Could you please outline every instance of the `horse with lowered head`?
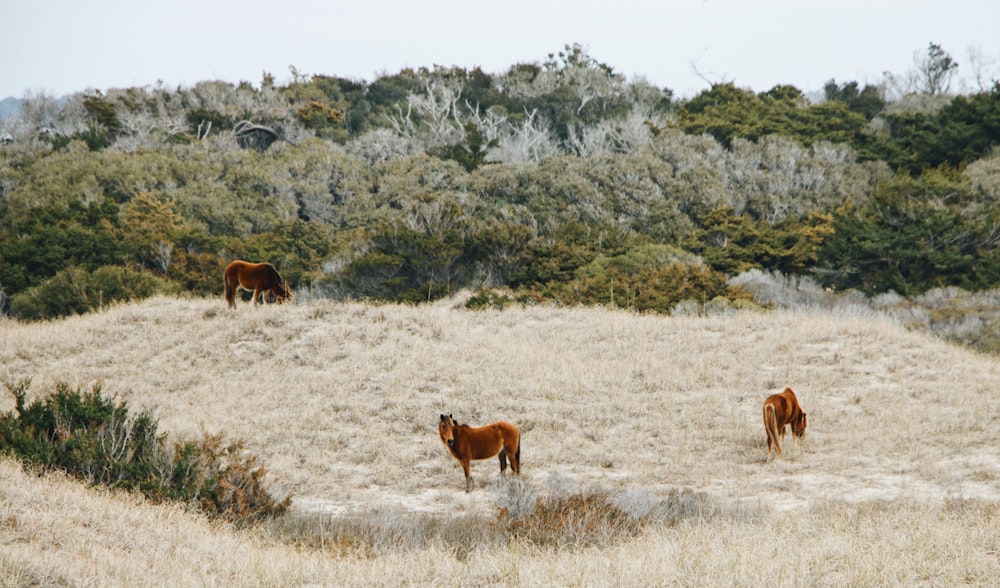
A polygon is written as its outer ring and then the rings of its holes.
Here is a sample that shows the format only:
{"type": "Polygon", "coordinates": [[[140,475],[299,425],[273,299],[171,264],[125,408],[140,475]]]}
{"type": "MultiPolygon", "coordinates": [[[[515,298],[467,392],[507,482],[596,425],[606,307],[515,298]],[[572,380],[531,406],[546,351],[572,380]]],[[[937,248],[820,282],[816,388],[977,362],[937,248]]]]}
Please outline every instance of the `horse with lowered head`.
{"type": "Polygon", "coordinates": [[[273,293],[277,302],[281,304],[286,300],[291,300],[293,296],[292,292],[286,280],[282,277],[271,263],[253,263],[240,260],[235,260],[226,267],[224,273],[224,282],[225,298],[230,308],[234,308],[238,291],[242,289],[253,292],[252,304],[256,304],[259,296],[262,303],[266,302],[269,293],[273,293]]]}
{"type": "Polygon", "coordinates": [[[514,424],[504,421],[499,421],[480,427],[472,427],[466,424],[457,424],[451,415],[441,414],[438,426],[440,439],[462,466],[466,481],[466,493],[471,490],[470,464],[472,460],[484,460],[498,455],[501,475],[506,471],[508,456],[514,474],[520,474],[520,431],[514,424]]]}
{"type": "Polygon", "coordinates": [[[803,437],[807,426],[807,415],[802,409],[792,388],[786,387],[783,392],[769,396],[765,401],[763,407],[763,417],[768,443],[768,459],[770,459],[772,448],[777,456],[782,456],[780,441],[784,439],[786,426],[790,425],[793,435],[793,441],[803,437]]]}

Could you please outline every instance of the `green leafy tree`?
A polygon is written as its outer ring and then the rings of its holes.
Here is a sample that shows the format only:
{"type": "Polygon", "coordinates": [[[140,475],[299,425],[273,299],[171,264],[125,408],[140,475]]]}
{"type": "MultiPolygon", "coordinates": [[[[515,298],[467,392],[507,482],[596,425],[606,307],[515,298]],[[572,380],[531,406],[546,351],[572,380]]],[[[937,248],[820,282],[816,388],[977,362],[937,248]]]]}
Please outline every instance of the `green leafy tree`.
{"type": "MultiPolygon", "coordinates": [[[[522,266],[512,273],[508,283],[512,288],[542,289],[551,284],[568,282],[574,277],[577,270],[592,261],[600,252],[595,250],[597,243],[591,228],[579,222],[571,222],[558,227],[551,235],[534,241],[522,266]]],[[[618,246],[604,252],[609,255],[621,252],[622,248],[618,246]]]]}
{"type": "Polygon", "coordinates": [[[701,255],[707,264],[716,270],[732,276],[751,269],[775,270],[785,273],[803,273],[819,262],[819,252],[824,242],[834,231],[832,216],[814,213],[802,221],[790,218],[775,224],[756,222],[748,213],[737,215],[732,208],[725,207],[713,210],[699,219],[698,226],[684,244],[688,250],[701,255]]]}
{"type": "Polygon", "coordinates": [[[678,304],[685,301],[693,301],[702,304],[722,298],[733,302],[749,300],[750,296],[739,288],[729,286],[726,275],[703,266],[673,263],[663,266],[648,266],[631,273],[610,272],[606,275],[588,276],[579,278],[569,283],[562,291],[561,302],[576,304],[601,304],[647,312],[669,313],[678,304]]]}
{"type": "Polygon", "coordinates": [[[483,269],[485,276],[484,280],[488,286],[498,286],[506,284],[512,275],[526,262],[536,232],[524,225],[493,220],[478,228],[471,237],[471,256],[483,269]]]}
{"type": "Polygon", "coordinates": [[[115,203],[103,199],[85,206],[81,201],[72,201],[65,207],[56,205],[39,207],[15,223],[7,238],[0,240],[0,281],[12,296],[53,276],[65,267],[76,266],[91,271],[103,265],[120,263],[126,258],[126,249],[116,234],[119,207],[115,203]]]}
{"type": "Polygon", "coordinates": [[[345,294],[358,297],[405,302],[421,302],[438,299],[453,292],[462,284],[461,279],[466,269],[463,259],[465,244],[461,234],[454,230],[432,234],[398,225],[381,229],[373,235],[367,251],[346,266],[336,279],[345,294]]]}
{"type": "Polygon", "coordinates": [[[320,136],[324,136],[342,127],[344,117],[343,112],[336,108],[327,105],[317,100],[311,100],[299,107],[297,111],[299,118],[307,128],[319,132],[320,136]]]}
{"type": "MultiPolygon", "coordinates": [[[[368,97],[368,86],[362,81],[356,81],[333,76],[315,75],[309,79],[309,85],[317,94],[297,96],[298,100],[308,99],[321,101],[331,108],[340,111],[342,118],[341,125],[346,135],[358,135],[374,127],[377,121],[371,118],[372,104],[368,97]]],[[[292,84],[283,91],[295,92],[296,84],[292,84]]],[[[341,139],[341,135],[332,135],[331,139],[337,141],[341,139]]]]}
{"type": "Polygon", "coordinates": [[[121,216],[119,229],[123,243],[130,248],[134,260],[141,265],[155,269],[166,274],[171,264],[175,238],[181,228],[183,219],[177,212],[173,202],[145,192],[137,195],[126,206],[121,216]]]}
{"type": "Polygon", "coordinates": [[[219,132],[225,130],[231,130],[234,123],[231,116],[221,112],[205,107],[201,107],[196,109],[188,111],[186,119],[189,125],[190,134],[198,139],[208,136],[212,131],[219,132]]]}
{"type": "Polygon", "coordinates": [[[917,177],[925,170],[943,166],[962,167],[988,154],[995,146],[1000,145],[1000,83],[989,92],[984,92],[969,96],[957,96],[935,113],[903,112],[886,114],[883,118],[888,133],[872,146],[873,154],[887,162],[895,169],[917,177]]]}
{"type": "Polygon", "coordinates": [[[892,290],[907,296],[916,295],[934,287],[956,286],[972,290],[993,287],[997,284],[998,239],[995,235],[996,211],[982,217],[977,207],[970,207],[968,187],[951,172],[929,171],[916,180],[904,176],[878,189],[869,202],[861,206],[847,205],[834,214],[834,234],[825,240],[820,252],[822,278],[825,284],[841,289],[855,288],[871,294],[892,290]]]}
{"type": "Polygon", "coordinates": [[[222,275],[228,260],[219,255],[218,251],[227,250],[229,240],[207,237],[203,235],[185,234],[178,237],[178,247],[174,250],[170,267],[167,277],[184,291],[200,296],[222,294],[222,275]]]}
{"type": "Polygon", "coordinates": [[[114,302],[138,300],[157,294],[179,294],[179,289],[175,284],[146,272],[118,266],[102,266],[91,272],[76,266],[71,266],[58,272],[52,277],[43,281],[38,285],[11,296],[11,311],[14,316],[28,320],[43,320],[84,313],[101,308],[114,302]]]}
{"type": "Polygon", "coordinates": [[[697,257],[671,246],[647,244],[629,248],[612,255],[597,255],[590,262],[575,269],[571,279],[564,281],[552,281],[541,287],[537,285],[520,289],[516,297],[522,299],[552,300],[566,305],[603,305],[645,311],[668,313],[680,302],[690,300],[702,303],[722,297],[731,301],[748,299],[747,294],[738,288],[729,287],[725,275],[703,265],[697,257]]]}
{"type": "Polygon", "coordinates": [[[858,82],[852,81],[837,85],[835,80],[831,79],[824,86],[824,96],[827,101],[836,101],[844,103],[849,110],[863,115],[869,121],[883,111],[886,105],[886,101],[882,96],[878,87],[867,83],[860,91],[858,82]]]}
{"type": "Polygon", "coordinates": [[[775,134],[788,136],[807,146],[819,141],[848,144],[858,147],[865,145],[866,118],[852,111],[843,102],[829,102],[810,106],[797,88],[790,86],[777,86],[767,92],[755,95],[752,91],[737,88],[731,83],[715,85],[680,106],[678,121],[681,129],[690,134],[709,133],[728,148],[737,137],[755,141],[765,136],[775,134]]]}
{"type": "Polygon", "coordinates": [[[236,256],[257,260],[267,260],[276,265],[293,287],[321,276],[322,272],[321,264],[334,253],[334,244],[329,227],[296,219],[276,224],[273,231],[252,235],[243,241],[242,246],[232,243],[233,252],[236,256]]]}
{"type": "Polygon", "coordinates": [[[449,145],[440,146],[432,149],[431,153],[443,159],[450,159],[455,161],[467,171],[471,172],[485,163],[488,150],[496,146],[498,142],[496,139],[488,140],[474,123],[469,122],[464,125],[464,136],[463,141],[449,145]]]}

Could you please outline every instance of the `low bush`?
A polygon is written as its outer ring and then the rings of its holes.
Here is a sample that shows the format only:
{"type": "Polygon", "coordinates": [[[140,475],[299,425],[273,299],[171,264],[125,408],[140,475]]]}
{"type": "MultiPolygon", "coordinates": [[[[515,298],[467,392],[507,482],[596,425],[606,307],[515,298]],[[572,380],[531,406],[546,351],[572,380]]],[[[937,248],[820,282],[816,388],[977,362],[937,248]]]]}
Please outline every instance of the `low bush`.
{"type": "Polygon", "coordinates": [[[549,545],[561,547],[569,545],[586,545],[607,546],[621,539],[637,536],[650,526],[673,526],[684,520],[718,513],[718,509],[704,494],[673,489],[665,498],[649,491],[634,489],[616,494],[600,488],[580,489],[562,477],[555,476],[549,482],[551,492],[539,496],[521,480],[503,481],[494,487],[495,501],[499,511],[494,526],[505,535],[522,539],[537,545],[549,545]]]}
{"type": "Polygon", "coordinates": [[[24,380],[14,385],[4,384],[15,400],[15,411],[0,415],[0,449],[45,469],[59,469],[93,484],[139,492],[155,502],[179,501],[194,505],[208,514],[243,526],[284,513],[290,503],[290,497],[277,501],[264,488],[265,471],[254,455],[246,451],[241,442],[226,444],[219,435],[205,435],[202,440],[168,443],[165,434],[159,434],[157,421],[146,411],[133,415],[124,401],[117,403],[103,397],[99,385],[88,391],[74,390],[64,383],[57,384],[52,394],[26,405],[25,398],[31,382],[24,380]]]}
{"type": "Polygon", "coordinates": [[[503,291],[482,289],[470,297],[465,304],[466,308],[474,310],[485,310],[490,309],[497,310],[501,310],[517,303],[516,301],[510,294],[503,291]]]}
{"type": "Polygon", "coordinates": [[[536,545],[594,545],[605,546],[620,538],[637,536],[645,525],[643,520],[633,518],[612,503],[609,495],[602,493],[580,493],[558,497],[538,497],[530,515],[519,517],[512,516],[502,510],[496,523],[506,534],[528,540],[536,545]]]}

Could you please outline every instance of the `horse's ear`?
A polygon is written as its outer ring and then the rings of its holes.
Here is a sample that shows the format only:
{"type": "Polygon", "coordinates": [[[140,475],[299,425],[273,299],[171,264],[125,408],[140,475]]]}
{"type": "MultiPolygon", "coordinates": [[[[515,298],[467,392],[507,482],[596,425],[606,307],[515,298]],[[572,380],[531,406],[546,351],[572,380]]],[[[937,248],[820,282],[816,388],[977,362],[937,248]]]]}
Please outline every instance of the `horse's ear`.
{"type": "Polygon", "coordinates": [[[441,414],[440,416],[440,420],[443,421],[445,421],[446,418],[444,414],[441,414]]]}

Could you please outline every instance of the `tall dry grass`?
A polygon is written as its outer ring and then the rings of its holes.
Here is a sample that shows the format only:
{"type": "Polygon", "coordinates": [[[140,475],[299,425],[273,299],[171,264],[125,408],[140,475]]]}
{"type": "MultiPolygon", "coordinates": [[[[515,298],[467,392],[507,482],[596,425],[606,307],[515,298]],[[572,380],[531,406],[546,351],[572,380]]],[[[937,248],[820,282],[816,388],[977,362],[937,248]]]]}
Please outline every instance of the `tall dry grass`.
{"type": "MultiPolygon", "coordinates": [[[[221,300],[157,299],[39,325],[0,322],[0,377],[9,382],[31,377],[36,392],[59,380],[82,387],[94,383],[159,417],[161,431],[190,436],[205,431],[244,440],[272,473],[276,492],[293,494],[293,514],[279,525],[243,532],[207,523],[196,514],[90,489],[56,476],[31,476],[9,461],[3,463],[0,576],[6,584],[197,585],[430,585],[754,585],[987,584],[1000,575],[996,534],[1000,493],[1000,396],[992,390],[1000,363],[870,315],[838,311],[747,313],[708,318],[647,316],[597,309],[514,308],[501,312],[465,312],[453,301],[415,307],[317,301],[228,311],[221,300]],[[497,539],[501,502],[575,495],[604,496],[623,513],[649,524],[596,541],[542,543],[537,536],[497,539]],[[472,465],[478,489],[466,495],[460,468],[436,439],[436,419],[444,411],[474,425],[503,418],[523,427],[523,489],[512,497],[493,460],[472,465]],[[811,420],[806,439],[796,448],[787,437],[785,458],[767,462],[760,407],[769,390],[793,386],[811,420]]],[[[13,399],[3,398],[0,410],[12,410],[13,399]]]]}

